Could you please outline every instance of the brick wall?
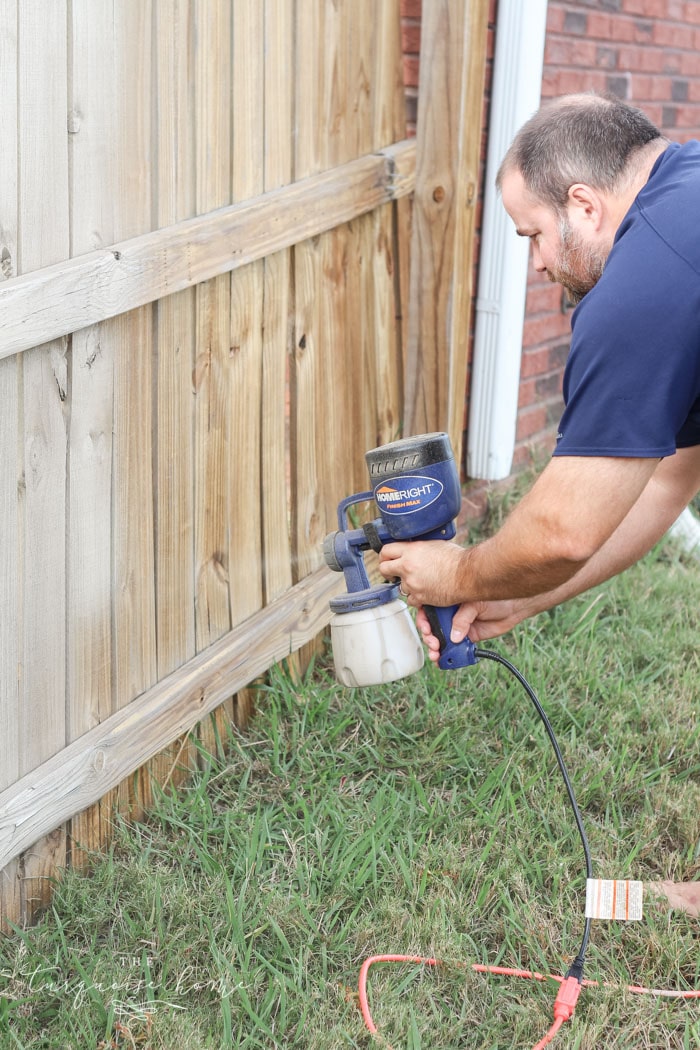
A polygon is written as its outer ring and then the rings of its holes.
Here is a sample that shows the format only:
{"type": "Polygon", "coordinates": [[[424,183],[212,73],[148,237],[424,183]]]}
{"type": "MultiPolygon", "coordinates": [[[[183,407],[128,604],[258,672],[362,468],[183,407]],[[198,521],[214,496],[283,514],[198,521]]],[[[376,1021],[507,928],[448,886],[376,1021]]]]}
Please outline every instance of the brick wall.
{"type": "Polygon", "coordinates": [[[406,91],[406,112],[407,130],[409,135],[414,135],[416,128],[419,64],[421,12],[421,0],[401,0],[402,28],[402,46],[404,57],[404,80],[406,91]]]}
{"type": "MultiPolygon", "coordinates": [[[[700,0],[549,0],[542,91],[543,99],[571,92],[592,90],[610,92],[642,108],[670,139],[681,141],[700,136],[700,0]]],[[[515,466],[526,464],[533,444],[550,449],[563,404],[561,400],[561,375],[569,345],[570,321],[560,290],[530,268],[523,343],[523,352],[515,466]]]]}
{"type": "MultiPolygon", "coordinates": [[[[643,109],[670,139],[680,141],[700,137],[700,0],[549,0],[542,91],[543,99],[567,93],[591,90],[611,92],[643,109]]],[[[529,273],[514,470],[529,462],[532,447],[551,449],[562,407],[561,376],[569,345],[570,317],[562,299],[561,290],[531,268],[529,273]]],[[[408,127],[415,130],[418,85],[421,0],[402,0],[404,53],[408,127]]],[[[489,64],[493,53],[493,30],[489,34],[489,64]]],[[[491,24],[497,12],[495,0],[491,12],[491,24]]],[[[487,71],[487,115],[490,67],[487,71]]]]}

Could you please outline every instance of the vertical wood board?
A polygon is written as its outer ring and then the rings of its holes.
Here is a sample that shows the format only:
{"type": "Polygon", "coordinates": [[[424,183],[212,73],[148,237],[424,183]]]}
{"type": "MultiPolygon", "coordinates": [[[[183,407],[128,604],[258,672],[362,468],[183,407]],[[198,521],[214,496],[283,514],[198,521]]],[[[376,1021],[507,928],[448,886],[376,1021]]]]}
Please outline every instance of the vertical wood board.
{"type": "MultiPolygon", "coordinates": [[[[108,321],[119,348],[114,375],[113,514],[113,603],[114,709],[120,709],[156,681],[155,602],[153,504],[153,459],[152,306],[146,306],[108,321]]],[[[114,24],[116,142],[117,148],[115,231],[118,238],[134,236],[152,228],[152,1],[143,0],[138,4],[120,4],[114,24]]],[[[150,799],[148,777],[145,773],[119,791],[119,804],[137,818],[148,807],[150,799]]]]}
{"type": "MultiPolygon", "coordinates": [[[[21,368],[21,361],[15,357],[0,361],[0,456],[0,607],[5,612],[0,619],[0,790],[4,790],[18,779],[20,771],[19,727],[21,718],[18,670],[20,642],[19,636],[20,580],[19,488],[18,467],[19,463],[18,372],[21,368]]],[[[17,0],[0,0],[0,130],[0,184],[3,188],[0,204],[0,284],[16,273],[18,243],[18,188],[17,184],[18,162],[17,135],[18,108],[17,89],[17,0]]],[[[16,921],[20,914],[19,861],[14,859],[0,874],[0,934],[6,930],[8,920],[16,921]]]]}
{"type": "MultiPolygon", "coordinates": [[[[261,567],[262,555],[262,505],[266,496],[261,487],[262,343],[264,263],[261,259],[231,274],[231,317],[230,350],[231,380],[230,437],[228,452],[230,579],[232,623],[238,623],[261,607],[263,599],[261,567]]],[[[264,95],[260,88],[264,81],[264,5],[258,0],[239,0],[233,25],[232,72],[233,123],[231,198],[235,202],[259,195],[264,189],[264,95]]]]}
{"type": "MultiPolygon", "coordinates": [[[[113,368],[119,348],[114,343],[114,325],[95,325],[73,333],[71,340],[67,570],[68,601],[67,738],[71,742],[108,717],[112,708],[112,630],[111,607],[113,368]]],[[[68,146],[70,163],[71,229],[71,255],[78,255],[115,242],[114,215],[116,156],[114,104],[113,0],[73,0],[70,13],[68,146]]],[[[76,816],[71,823],[71,862],[76,866],[87,862],[88,853],[104,844],[109,826],[108,803],[101,803],[76,816]]]]}
{"type": "MultiPolygon", "coordinates": [[[[64,408],[68,395],[67,339],[62,339],[25,353],[21,361],[22,473],[23,496],[21,576],[20,773],[24,773],[65,746],[66,602],[65,545],[66,521],[66,419],[64,408]]],[[[33,201],[32,209],[23,208],[18,223],[18,260],[22,273],[59,261],[68,255],[68,165],[66,123],[67,71],[66,0],[46,6],[38,0],[29,0],[18,6],[18,97],[19,201],[33,201]]],[[[65,831],[61,828],[22,857],[22,911],[25,916],[48,902],[50,889],[48,875],[65,860],[65,831]]]]}
{"type": "MultiPolygon", "coordinates": [[[[292,585],[290,476],[289,472],[289,356],[292,334],[290,323],[292,250],[285,250],[267,258],[264,263],[262,360],[263,382],[261,431],[261,489],[264,496],[262,512],[264,600],[269,603],[292,585]]],[[[292,174],[293,39],[293,10],[285,0],[265,0],[264,140],[264,190],[269,191],[288,184],[292,174]]]]}
{"type": "Polygon", "coordinates": [[[489,1],[436,0],[425,7],[421,31],[421,74],[417,128],[417,170],[412,232],[409,330],[408,334],[406,388],[407,433],[448,430],[458,460],[461,454],[471,280],[471,251],[478,170],[489,1]],[[461,400],[462,412],[455,407],[461,400]]]}
{"type": "MultiPolygon", "coordinates": [[[[324,430],[323,417],[319,417],[316,389],[319,382],[320,360],[319,330],[321,261],[319,247],[320,237],[298,244],[294,249],[294,343],[291,373],[290,429],[291,435],[293,578],[295,582],[302,579],[318,566],[325,525],[319,509],[321,499],[321,462],[315,436],[324,430]]],[[[296,129],[293,177],[298,180],[321,170],[320,137],[323,129],[321,84],[323,76],[323,48],[305,46],[306,42],[323,40],[325,3],[321,0],[305,0],[296,6],[295,41],[294,125],[296,129]]]]}
{"type": "MultiPolygon", "coordinates": [[[[194,373],[195,405],[195,642],[198,652],[220,637],[231,627],[230,580],[229,494],[231,375],[230,344],[231,314],[231,280],[227,274],[196,287],[196,357],[194,373]]],[[[197,27],[194,56],[195,110],[195,162],[196,209],[199,213],[231,203],[231,90],[232,16],[231,5],[223,0],[197,0],[194,10],[197,27]]],[[[213,721],[201,727],[201,739],[205,748],[215,752],[220,728],[213,721]]],[[[233,714],[230,703],[228,717],[233,714]]]]}
{"type": "MultiPolygon", "coordinates": [[[[156,645],[158,681],[182,665],[195,653],[194,542],[194,456],[193,423],[194,398],[192,380],[195,352],[195,289],[188,289],[159,300],[154,310],[156,445],[154,450],[155,492],[156,645]]],[[[154,13],[154,115],[155,225],[160,228],[195,215],[193,48],[192,0],[173,0],[169,7],[157,3],[154,13]]],[[[177,741],[151,764],[157,782],[178,781],[195,762],[194,749],[182,741],[177,741]]]]}

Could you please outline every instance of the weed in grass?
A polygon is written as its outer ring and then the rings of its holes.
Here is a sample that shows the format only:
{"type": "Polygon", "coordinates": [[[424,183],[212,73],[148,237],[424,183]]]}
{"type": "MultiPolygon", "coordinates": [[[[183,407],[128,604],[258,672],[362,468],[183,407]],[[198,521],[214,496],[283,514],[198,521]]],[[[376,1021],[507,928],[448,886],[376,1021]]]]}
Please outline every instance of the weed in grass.
{"type": "MultiPolygon", "coordinates": [[[[547,739],[526,695],[504,670],[483,660],[476,668],[447,675],[430,666],[417,676],[382,688],[350,691],[337,687],[323,662],[299,683],[277,668],[259,689],[257,715],[244,733],[232,733],[227,756],[205,757],[184,791],[160,793],[147,825],[119,824],[109,854],[94,858],[89,876],[69,871],[57,886],[53,906],[38,925],[0,942],[0,1050],[99,1050],[131,1048],[338,1050],[373,1046],[357,1008],[357,972],[368,955],[391,952],[438,956],[446,962],[439,970],[413,966],[376,967],[369,990],[374,1019],[396,1050],[496,1050],[532,1046],[549,1027],[554,986],[475,974],[465,965],[475,961],[562,973],[579,945],[584,887],[582,850],[547,739]]],[[[696,566],[664,546],[624,576],[492,643],[531,680],[552,720],[579,798],[598,876],[641,878],[697,878],[700,819],[696,566]]],[[[696,921],[649,903],[642,924],[594,924],[587,975],[612,986],[700,987],[696,921]]],[[[580,1050],[683,1050],[700,1045],[698,1005],[637,998],[603,987],[584,994],[572,1023],[554,1044],[580,1050]]]]}

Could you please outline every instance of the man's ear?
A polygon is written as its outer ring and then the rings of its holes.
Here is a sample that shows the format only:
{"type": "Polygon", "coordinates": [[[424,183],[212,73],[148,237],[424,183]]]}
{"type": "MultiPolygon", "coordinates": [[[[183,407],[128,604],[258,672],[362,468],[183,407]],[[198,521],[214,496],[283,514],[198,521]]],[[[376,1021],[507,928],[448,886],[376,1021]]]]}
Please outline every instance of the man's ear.
{"type": "Polygon", "coordinates": [[[588,184],[580,183],[575,183],[568,189],[567,208],[572,225],[585,224],[592,225],[593,230],[598,231],[603,223],[605,216],[604,200],[599,192],[588,184]]]}

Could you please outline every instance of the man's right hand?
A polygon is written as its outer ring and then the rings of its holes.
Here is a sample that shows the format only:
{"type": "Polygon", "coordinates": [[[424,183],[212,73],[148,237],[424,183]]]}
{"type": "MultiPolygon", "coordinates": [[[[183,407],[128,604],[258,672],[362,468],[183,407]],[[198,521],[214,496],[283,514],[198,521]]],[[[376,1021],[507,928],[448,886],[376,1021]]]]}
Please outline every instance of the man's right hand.
{"type": "MultiPolygon", "coordinates": [[[[466,603],[460,605],[453,618],[452,624],[451,641],[460,642],[467,636],[475,643],[499,636],[509,631],[528,615],[527,599],[466,603]]],[[[416,624],[422,635],[430,659],[437,664],[440,656],[439,641],[434,635],[423,608],[419,606],[416,617],[416,624]]]]}

